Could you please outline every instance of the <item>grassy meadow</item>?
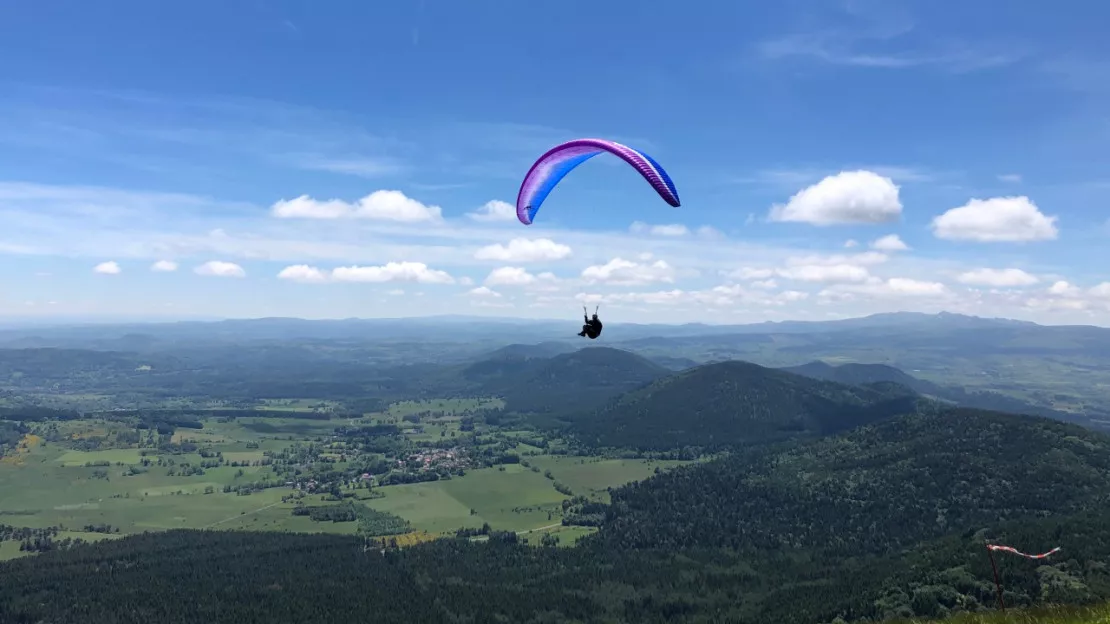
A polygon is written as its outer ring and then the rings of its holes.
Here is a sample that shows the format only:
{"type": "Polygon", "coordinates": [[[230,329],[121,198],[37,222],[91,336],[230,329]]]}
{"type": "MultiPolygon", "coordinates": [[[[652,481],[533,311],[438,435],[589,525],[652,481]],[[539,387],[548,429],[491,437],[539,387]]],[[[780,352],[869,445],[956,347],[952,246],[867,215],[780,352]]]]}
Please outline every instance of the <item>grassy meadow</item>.
{"type": "MultiPolygon", "coordinates": [[[[168,473],[185,462],[197,466],[205,459],[198,453],[162,454],[155,448],[113,448],[102,450],[78,450],[79,442],[92,436],[109,436],[129,426],[103,419],[54,423],[62,438],[49,443],[37,434],[28,434],[15,450],[0,458],[0,524],[37,528],[60,526],[63,536],[101,539],[153,530],[182,528],[355,533],[358,522],[313,521],[307,516],[291,515],[296,502],[281,500],[295,491],[287,485],[247,493],[223,492],[224,488],[273,476],[270,467],[250,464],[265,457],[265,451],[280,452],[298,443],[328,439],[342,422],[260,416],[221,422],[214,418],[204,420],[204,429],[176,429],[172,442],[189,442],[222,455],[227,465],[205,469],[202,475],[181,476],[168,473]],[[83,526],[108,524],[119,533],[82,533],[83,526]]],[[[591,499],[607,500],[607,488],[651,476],[655,470],[680,463],[656,461],[528,454],[525,459],[529,466],[514,464],[467,470],[465,476],[436,481],[376,487],[372,498],[369,490],[355,489],[355,499],[373,509],[393,513],[410,522],[413,531],[439,535],[488,523],[492,529],[515,531],[536,544],[542,532],[552,532],[562,545],[572,544],[592,529],[561,526],[562,502],[570,497],[555,490],[556,481],[591,499]]],[[[502,406],[498,400],[442,400],[400,403],[360,419],[362,424],[396,422],[412,442],[440,440],[458,434],[462,411],[502,406]],[[409,415],[422,415],[419,424],[402,420],[409,415]]],[[[285,401],[272,403],[273,409],[315,409],[321,402],[285,401]]],[[[18,542],[0,542],[0,558],[19,557],[18,542]]],[[[302,499],[306,505],[331,505],[312,493],[302,499]]],[[[540,449],[521,444],[530,453],[540,449]]]]}

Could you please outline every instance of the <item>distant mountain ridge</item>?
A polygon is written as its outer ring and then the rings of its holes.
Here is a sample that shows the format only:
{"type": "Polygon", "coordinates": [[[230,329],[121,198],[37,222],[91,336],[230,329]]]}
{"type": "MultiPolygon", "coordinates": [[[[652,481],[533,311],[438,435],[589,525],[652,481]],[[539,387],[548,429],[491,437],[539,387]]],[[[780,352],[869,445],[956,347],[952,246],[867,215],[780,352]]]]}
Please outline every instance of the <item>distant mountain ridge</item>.
{"type": "Polygon", "coordinates": [[[1048,417],[1073,423],[1078,420],[1075,414],[1038,406],[995,392],[970,392],[960,387],[940,385],[914,377],[897,368],[882,364],[845,363],[834,366],[821,361],[816,361],[805,364],[780,369],[816,379],[854,385],[887,382],[901,384],[921,394],[951,402],[962,407],[966,407],[1048,417]]]}

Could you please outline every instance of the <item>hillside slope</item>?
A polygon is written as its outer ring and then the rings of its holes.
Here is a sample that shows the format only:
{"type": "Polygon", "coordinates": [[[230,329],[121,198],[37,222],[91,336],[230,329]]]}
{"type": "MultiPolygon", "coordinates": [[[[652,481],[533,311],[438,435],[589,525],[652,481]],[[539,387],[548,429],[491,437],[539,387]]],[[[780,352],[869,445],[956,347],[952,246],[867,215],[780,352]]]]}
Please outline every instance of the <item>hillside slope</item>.
{"type": "Polygon", "coordinates": [[[665,377],[621,396],[595,412],[575,414],[572,428],[583,442],[596,446],[630,447],[645,450],[668,450],[691,446],[711,449],[773,442],[806,435],[825,435],[897,414],[915,411],[919,399],[909,389],[889,383],[869,386],[853,386],[821,381],[740,361],[730,361],[702,366],[665,377]]]}
{"type": "Polygon", "coordinates": [[[834,366],[822,361],[814,361],[801,365],[781,368],[780,370],[816,379],[850,385],[860,385],[885,381],[898,383],[922,394],[941,396],[945,390],[936,384],[916,378],[895,367],[882,364],[847,363],[834,366]]]}
{"type": "Polygon", "coordinates": [[[557,414],[599,407],[613,397],[646,384],[670,373],[668,369],[642,357],[626,351],[605,347],[590,347],[548,358],[501,356],[479,361],[462,368],[460,374],[475,394],[502,396],[505,400],[507,409],[519,412],[557,414]]]}
{"type": "Polygon", "coordinates": [[[1001,522],[1102,509],[1110,500],[1110,437],[1075,426],[1041,418],[965,409],[945,409],[937,412],[902,416],[784,450],[754,450],[666,474],[613,492],[613,515],[601,539],[626,547],[728,547],[736,549],[802,547],[831,549],[844,554],[886,553],[914,543],[1001,522]]]}

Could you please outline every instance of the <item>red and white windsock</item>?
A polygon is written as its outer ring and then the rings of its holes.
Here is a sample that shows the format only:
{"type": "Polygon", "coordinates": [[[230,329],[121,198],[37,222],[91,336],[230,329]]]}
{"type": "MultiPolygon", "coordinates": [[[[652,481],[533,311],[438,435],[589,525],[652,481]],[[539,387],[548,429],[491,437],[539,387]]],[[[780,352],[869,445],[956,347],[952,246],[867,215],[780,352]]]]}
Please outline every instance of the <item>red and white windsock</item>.
{"type": "Polygon", "coordinates": [[[1044,553],[1038,554],[1029,554],[1021,552],[1014,548],[1009,546],[989,544],[988,543],[987,548],[993,551],[1003,551],[1018,555],[1019,556],[1031,559],[1040,559],[1045,558],[1059,551],[1059,547],[1054,548],[1044,553]]]}

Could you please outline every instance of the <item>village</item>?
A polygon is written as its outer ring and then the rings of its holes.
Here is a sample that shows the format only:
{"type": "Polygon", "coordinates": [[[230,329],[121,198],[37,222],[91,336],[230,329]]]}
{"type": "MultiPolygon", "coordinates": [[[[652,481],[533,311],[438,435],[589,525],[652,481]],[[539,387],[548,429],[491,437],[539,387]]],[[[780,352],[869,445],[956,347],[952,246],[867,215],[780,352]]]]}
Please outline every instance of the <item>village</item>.
{"type": "Polygon", "coordinates": [[[463,449],[458,446],[447,449],[436,448],[423,450],[415,453],[409,454],[406,460],[396,459],[396,466],[401,469],[407,468],[419,472],[424,472],[432,470],[442,470],[453,471],[469,467],[469,462],[463,449]]]}

